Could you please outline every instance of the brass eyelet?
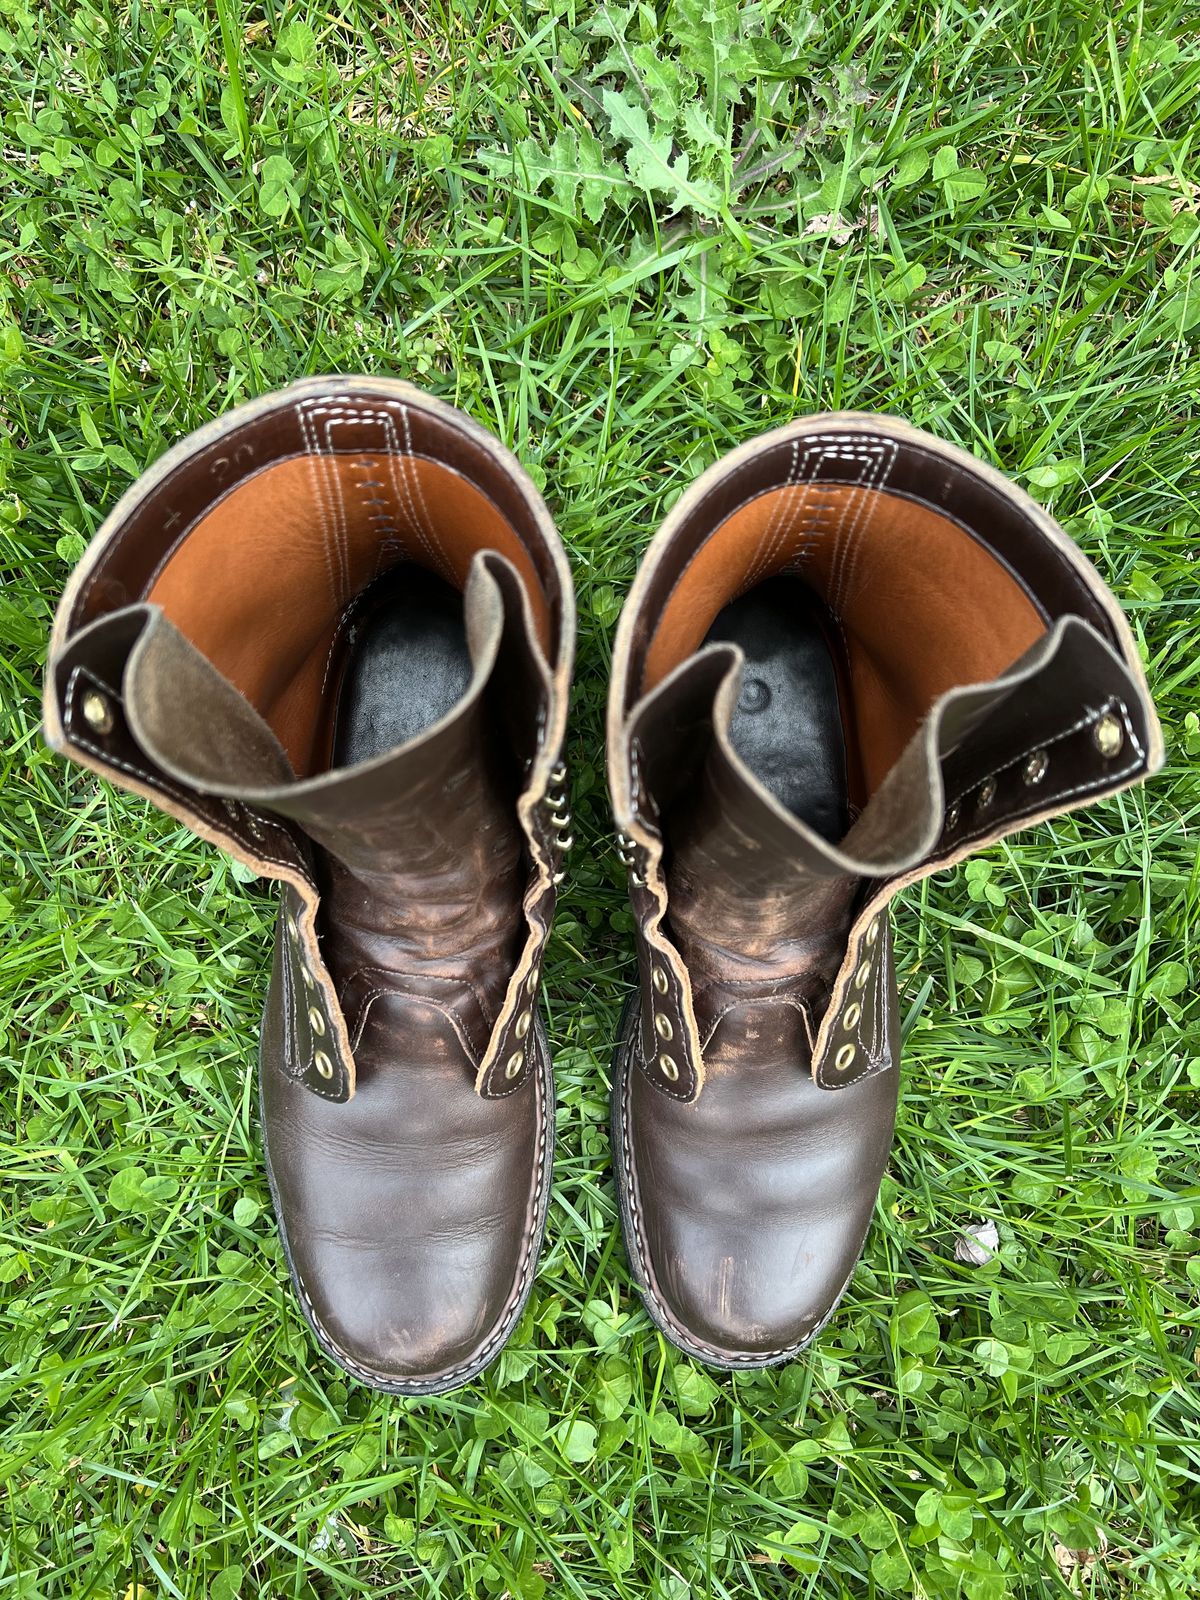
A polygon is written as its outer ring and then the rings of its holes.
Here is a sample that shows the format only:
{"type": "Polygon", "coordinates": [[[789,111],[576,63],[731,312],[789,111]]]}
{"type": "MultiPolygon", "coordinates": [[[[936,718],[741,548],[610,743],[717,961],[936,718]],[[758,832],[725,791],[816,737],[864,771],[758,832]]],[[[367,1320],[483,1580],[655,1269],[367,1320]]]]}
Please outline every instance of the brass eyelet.
{"type": "Polygon", "coordinates": [[[510,1055],[505,1066],[504,1073],[505,1078],[510,1080],[516,1077],[522,1068],[524,1061],[524,1050],[517,1050],[510,1055]]]}
{"type": "Polygon", "coordinates": [[[989,777],[981,784],[977,796],[977,805],[980,810],[985,810],[990,807],[996,797],[997,785],[994,778],[989,777]]]}
{"type": "Polygon", "coordinates": [[[81,706],[83,716],[90,728],[97,733],[104,734],[111,732],[114,726],[114,719],[111,707],[107,699],[95,689],[88,689],[83,696],[81,706]]]}
{"type": "Polygon", "coordinates": [[[669,985],[668,977],[663,967],[657,965],[652,968],[652,981],[654,989],[661,994],[667,993],[669,985]]]}
{"type": "Polygon", "coordinates": [[[857,1048],[853,1043],[846,1043],[836,1053],[834,1065],[837,1071],[843,1073],[849,1070],[856,1058],[857,1048]]]}
{"type": "Polygon", "coordinates": [[[535,994],[538,988],[540,975],[539,970],[535,967],[528,975],[525,986],[526,990],[530,995],[535,994]]]}
{"type": "Polygon", "coordinates": [[[947,831],[951,831],[957,826],[960,816],[960,806],[957,801],[948,807],[945,817],[945,827],[947,831]]]}
{"type": "Polygon", "coordinates": [[[861,1019],[861,1006],[855,1001],[848,1006],[842,1017],[843,1027],[847,1030],[853,1030],[858,1024],[861,1019]]]}
{"type": "Polygon", "coordinates": [[[1102,757],[1107,760],[1115,758],[1121,751],[1124,741],[1124,732],[1121,722],[1117,716],[1110,712],[1101,717],[1095,726],[1093,736],[1096,745],[1102,757]]]}
{"type": "Polygon", "coordinates": [[[1024,783],[1030,787],[1039,784],[1045,776],[1049,763],[1049,759],[1046,751],[1039,749],[1030,754],[1024,766],[1022,775],[1024,783]]]}
{"type": "Polygon", "coordinates": [[[515,1035],[518,1040],[523,1040],[528,1033],[531,1025],[531,1014],[528,1010],[521,1013],[516,1022],[514,1030],[515,1035]]]}
{"type": "Polygon", "coordinates": [[[314,977],[305,963],[300,963],[300,969],[301,975],[306,988],[315,991],[316,986],[314,977]]]}
{"type": "Polygon", "coordinates": [[[871,975],[871,965],[869,961],[863,961],[855,974],[854,983],[855,988],[860,990],[865,987],[871,975]]]}
{"type": "Polygon", "coordinates": [[[673,1037],[673,1028],[670,1020],[663,1012],[657,1012],[654,1017],[654,1027],[659,1038],[666,1042],[670,1042],[673,1037]]]}
{"type": "Polygon", "coordinates": [[[874,919],[868,927],[866,934],[866,941],[869,946],[874,946],[878,940],[879,930],[878,919],[874,919]]]}
{"type": "Polygon", "coordinates": [[[313,1032],[319,1037],[323,1037],[326,1032],[326,1022],[320,1010],[315,1006],[310,1006],[308,1013],[308,1019],[313,1032]]]}
{"type": "Polygon", "coordinates": [[[660,1070],[665,1078],[671,1082],[678,1081],[679,1071],[677,1064],[671,1056],[664,1053],[659,1056],[658,1063],[660,1070]]]}
{"type": "Polygon", "coordinates": [[[317,1072],[325,1080],[331,1079],[333,1075],[333,1065],[328,1055],[322,1050],[316,1050],[314,1057],[314,1064],[317,1072]]]}

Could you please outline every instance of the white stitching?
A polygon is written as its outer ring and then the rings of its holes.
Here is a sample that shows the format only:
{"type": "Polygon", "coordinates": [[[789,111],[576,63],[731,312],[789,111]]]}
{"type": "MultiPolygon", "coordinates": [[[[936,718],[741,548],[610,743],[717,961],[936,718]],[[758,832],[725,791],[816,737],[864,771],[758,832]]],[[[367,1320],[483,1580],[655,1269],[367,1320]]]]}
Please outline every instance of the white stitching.
{"type": "MultiPolygon", "coordinates": [[[[204,819],[210,826],[219,827],[214,819],[206,817],[200,803],[202,797],[185,791],[157,772],[134,766],[119,756],[90,741],[78,728],[70,726],[74,716],[74,697],[77,684],[86,669],[77,666],[70,676],[64,700],[64,717],[70,742],[94,756],[104,765],[117,769],[173,799],[187,811],[204,819]]],[[[286,870],[295,870],[294,863],[269,854],[259,847],[256,858],[286,870]]],[[[264,817],[263,821],[286,833],[282,825],[264,817]]]]}
{"type": "Polygon", "coordinates": [[[318,464],[324,459],[316,430],[315,417],[318,408],[307,403],[302,403],[296,407],[295,416],[305,448],[301,458],[307,466],[314,506],[318,514],[322,537],[322,546],[331,600],[340,608],[343,603],[343,596],[334,567],[334,557],[331,542],[333,530],[329,507],[325,496],[327,470],[318,464]]]}
{"type": "MultiPolygon", "coordinates": [[[[1115,784],[1139,768],[1146,759],[1146,753],[1136,735],[1127,706],[1118,697],[1111,697],[1099,709],[1089,712],[1069,728],[1049,739],[1040,740],[1018,755],[970,784],[947,803],[947,810],[963,801],[972,792],[998,775],[1007,772],[1037,750],[1047,750],[1063,740],[1096,723],[1115,706],[1118,710],[1138,758],[1118,769],[1111,769],[1097,778],[1064,790],[1047,789],[1044,796],[1056,803],[1115,784]]],[[[955,850],[993,831],[998,823],[994,818],[981,827],[956,837],[951,847],[955,850]]],[[[1000,821],[1020,820],[1019,811],[1000,821]]]]}

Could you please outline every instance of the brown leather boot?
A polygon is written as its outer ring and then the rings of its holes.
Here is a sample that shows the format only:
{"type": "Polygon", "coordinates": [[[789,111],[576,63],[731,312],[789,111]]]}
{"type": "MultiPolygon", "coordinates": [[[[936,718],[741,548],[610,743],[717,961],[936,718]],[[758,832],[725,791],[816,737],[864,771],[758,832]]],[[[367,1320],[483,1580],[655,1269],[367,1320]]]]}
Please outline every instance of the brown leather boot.
{"type": "Polygon", "coordinates": [[[462,414],[398,381],[318,378],[241,407],[178,444],[121,499],[73,575],[56,616],[45,700],[46,737],[55,748],[154,803],[258,873],[282,881],[282,903],[259,1052],[262,1123],[272,1192],[296,1291],[321,1348],[350,1374],[375,1387],[407,1395],[442,1391],[473,1378],[501,1349],[528,1295],[548,1210],[554,1099],[548,1045],[537,1011],[541,964],[567,832],[562,749],[574,636],[574,603],[566,556],[541,498],[508,450],[462,414]]]}
{"type": "Polygon", "coordinates": [[[898,891],[1020,827],[1114,793],[1158,769],[1163,745],[1132,637],[1109,590],[1054,521],[1000,474],[957,449],[888,418],[844,415],[808,419],[761,438],[717,463],[678,503],[648,550],[619,622],[609,704],[609,781],[637,926],[640,983],[628,1009],[613,1073],[614,1154],[628,1254],[652,1318],[682,1350],[714,1365],[755,1368],[795,1356],[830,1317],[856,1266],[890,1148],[897,1094],[898,1018],[886,906],[898,891]]]}

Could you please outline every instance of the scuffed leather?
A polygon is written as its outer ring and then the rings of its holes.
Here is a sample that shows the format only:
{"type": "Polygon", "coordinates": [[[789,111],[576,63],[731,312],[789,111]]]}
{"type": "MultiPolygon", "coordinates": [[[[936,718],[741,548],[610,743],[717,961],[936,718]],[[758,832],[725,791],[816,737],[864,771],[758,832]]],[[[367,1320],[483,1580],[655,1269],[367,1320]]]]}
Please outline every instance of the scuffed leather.
{"type": "MultiPolygon", "coordinates": [[[[902,888],[1016,829],[1129,786],[1162,765],[1162,738],[1130,631],[1099,577],[1047,514],[992,469],[894,419],[850,415],[807,419],[745,446],[714,466],[674,507],[646,554],[617,629],[608,720],[609,783],[637,930],[638,982],[613,1063],[614,1155],[627,1249],[651,1316],[682,1349],[717,1366],[755,1367],[794,1356],[829,1317],[854,1269],[886,1163],[895,1117],[900,1039],[887,904],[902,888]],[[942,513],[1010,570],[1045,620],[1045,633],[992,682],[961,681],[933,703],[841,841],[832,844],[779,804],[736,753],[728,733],[744,655],[730,645],[702,644],[680,661],[665,653],[647,683],[647,661],[661,616],[672,603],[682,638],[691,608],[706,618],[734,599],[710,562],[695,594],[684,588],[689,566],[717,529],[754,499],[794,480],[800,459],[822,480],[793,502],[820,533],[826,486],[862,483],[863,461],[887,462],[871,484],[942,513]]],[[[754,549],[727,556],[730,572],[762,576],[783,534],[769,522],[754,549]]],[[[931,569],[912,578],[936,594],[946,577],[931,569]]],[[[904,628],[884,609],[881,627],[904,628]]]]}
{"type": "MultiPolygon", "coordinates": [[[[553,1135],[553,1090],[548,1047],[537,1011],[542,959],[565,841],[561,756],[574,637],[574,607],[565,555],[544,505],[511,456],[476,424],[435,400],[392,380],[315,380],[240,408],[177,446],[136,483],[104,524],[71,579],[56,616],[45,696],[46,739],[74,759],[149,799],[283,889],[260,1045],[260,1097],[270,1185],[299,1300],[323,1350],[362,1381],[399,1394],[433,1394],[469,1380],[497,1354],[528,1296],[546,1216],[553,1135]],[[509,554],[478,548],[465,577],[472,685],[450,713],[399,749],[354,765],[298,778],[261,714],[146,597],[165,561],[216,498],[266,465],[314,447],[307,419],[333,401],[339,450],[378,453],[411,436],[427,457],[477,485],[508,522],[509,554]],[[106,716],[90,720],[80,711],[90,690],[103,695],[106,716]]],[[[417,542],[426,526],[403,496],[381,528],[414,516],[417,542]]],[[[376,484],[409,483],[412,474],[386,474],[376,484]]]]}
{"type": "Polygon", "coordinates": [[[553,1140],[552,1093],[548,1051],[539,1021],[527,1036],[533,1065],[520,1091],[498,1101],[475,1095],[470,1060],[441,1006],[399,989],[377,988],[361,994],[357,1032],[359,1075],[354,1099],[340,1105],[311,1093],[294,1077],[287,1022],[289,999],[282,968],[288,935],[283,931],[277,946],[260,1050],[260,1090],[265,1151],[285,1248],[301,1305],[323,1345],[346,1370],[373,1386],[408,1393],[439,1392],[467,1379],[496,1353],[515,1324],[530,1288],[547,1207],[553,1140]]]}
{"type": "Polygon", "coordinates": [[[668,1099],[638,1070],[636,1005],[632,1010],[614,1077],[614,1146],[627,1246],[650,1313],[677,1345],[701,1360],[726,1367],[752,1367],[786,1359],[803,1348],[833,1312],[849,1280],[866,1234],[891,1143],[899,1076],[893,1064],[835,1096],[816,1087],[809,1070],[805,1015],[786,1001],[745,1001],[724,1014],[707,1044],[705,1090],[693,1103],[668,1099]]]}

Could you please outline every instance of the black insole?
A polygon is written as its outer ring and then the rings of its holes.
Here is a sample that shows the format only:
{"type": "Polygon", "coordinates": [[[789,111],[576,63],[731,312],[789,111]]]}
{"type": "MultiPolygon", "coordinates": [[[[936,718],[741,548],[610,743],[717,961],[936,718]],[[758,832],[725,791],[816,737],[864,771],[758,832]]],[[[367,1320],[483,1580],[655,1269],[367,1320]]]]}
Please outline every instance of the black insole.
{"type": "Polygon", "coordinates": [[[739,701],[731,722],[730,736],[738,755],[779,802],[828,841],[837,843],[849,826],[846,752],[837,677],[824,608],[810,589],[797,578],[779,577],[767,580],[722,609],[705,641],[730,641],[740,646],[746,658],[739,701]]]}
{"type": "Polygon", "coordinates": [[[380,755],[408,741],[444,716],[468,690],[472,672],[464,622],[462,597],[456,589],[422,568],[407,564],[393,569],[367,592],[347,630],[347,653],[334,730],[332,765],[345,767],[380,755]]]}

